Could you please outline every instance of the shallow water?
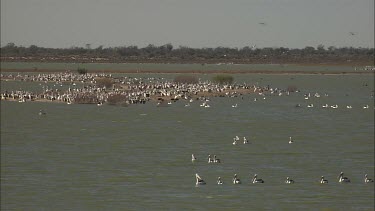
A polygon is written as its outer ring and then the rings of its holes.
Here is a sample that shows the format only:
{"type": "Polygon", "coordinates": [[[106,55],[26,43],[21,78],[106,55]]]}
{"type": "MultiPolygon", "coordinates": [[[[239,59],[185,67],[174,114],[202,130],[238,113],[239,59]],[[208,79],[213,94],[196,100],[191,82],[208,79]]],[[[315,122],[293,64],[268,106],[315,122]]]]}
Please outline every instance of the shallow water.
{"type": "MultiPolygon", "coordinates": [[[[364,184],[363,176],[366,172],[374,180],[374,99],[371,95],[374,88],[373,75],[340,75],[334,76],[306,75],[284,76],[247,74],[234,77],[236,81],[282,88],[294,84],[302,91],[288,96],[267,96],[265,100],[256,95],[247,95],[242,98],[213,98],[209,103],[211,108],[201,108],[198,101],[192,102],[190,107],[184,107],[185,102],[178,102],[166,107],[158,107],[153,103],[125,107],[28,102],[1,102],[1,210],[8,210],[198,210],[302,210],[374,210],[374,184],[364,184]],[[232,146],[232,138],[237,135],[241,137],[246,136],[250,144],[232,146]],[[352,184],[339,184],[336,178],[342,170],[351,180],[352,184]],[[222,160],[222,164],[207,164],[207,154],[216,155],[222,160]],[[195,187],[195,172],[208,182],[205,186],[195,187]],[[265,184],[251,184],[250,179],[255,173],[264,180],[265,184]],[[304,100],[303,94],[319,92],[321,97],[304,100]],[[234,185],[230,183],[235,172],[242,181],[242,185],[234,185]],[[339,105],[339,109],[324,109],[320,106],[326,103],[339,105]],[[288,175],[297,182],[289,186],[283,182],[288,175]],[[317,182],[323,174],[330,184],[322,185],[317,182]],[[220,187],[214,183],[219,175],[225,184],[220,187]],[[199,159],[194,163],[190,162],[192,152],[199,159]],[[39,109],[44,109],[48,115],[38,116],[39,109]],[[314,103],[315,108],[306,108],[308,103],[314,103]],[[296,142],[288,145],[289,136],[296,142]],[[352,105],[354,109],[346,109],[346,105],[352,105]],[[297,103],[301,104],[302,108],[294,108],[297,103]],[[361,108],[368,103],[369,109],[361,108]],[[239,107],[231,108],[236,102],[239,107]],[[259,101],[252,101],[256,96],[259,101]],[[325,98],[324,93],[330,94],[325,98]]],[[[18,89],[20,82],[1,82],[1,91],[18,89]]],[[[38,91],[38,83],[22,83],[24,89],[31,87],[38,91]]],[[[207,75],[201,75],[201,79],[209,79],[207,75]]],[[[173,78],[172,74],[159,76],[173,78]]]]}
{"type": "Polygon", "coordinates": [[[36,70],[40,69],[59,70],[70,70],[74,71],[80,68],[84,68],[89,71],[101,71],[106,72],[122,70],[154,71],[173,72],[178,70],[185,71],[190,71],[194,70],[201,71],[246,71],[250,72],[255,71],[278,71],[282,72],[291,71],[312,71],[347,72],[351,72],[355,71],[355,67],[349,66],[338,66],[326,65],[328,66],[321,65],[317,66],[311,65],[311,66],[288,64],[227,64],[223,63],[213,64],[170,64],[148,63],[56,63],[34,62],[0,62],[1,69],[31,69],[36,70]]]}

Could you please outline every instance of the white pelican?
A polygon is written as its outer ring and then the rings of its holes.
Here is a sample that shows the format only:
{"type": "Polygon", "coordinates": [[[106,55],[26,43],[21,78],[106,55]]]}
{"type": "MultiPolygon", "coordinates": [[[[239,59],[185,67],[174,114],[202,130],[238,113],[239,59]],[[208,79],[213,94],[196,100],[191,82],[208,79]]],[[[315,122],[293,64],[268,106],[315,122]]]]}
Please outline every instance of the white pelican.
{"type": "Polygon", "coordinates": [[[338,107],[337,103],[336,105],[332,105],[331,108],[335,109],[339,108],[338,107]]]}
{"type": "Polygon", "coordinates": [[[346,177],[343,176],[344,174],[342,171],[338,177],[339,179],[340,184],[341,183],[350,183],[350,179],[346,177]]]}
{"type": "Polygon", "coordinates": [[[194,155],[193,153],[192,156],[192,162],[196,161],[197,160],[195,156],[194,155]]]}
{"type": "Polygon", "coordinates": [[[313,104],[309,104],[308,106],[307,104],[307,107],[312,108],[313,106],[313,104]]]}
{"type": "Polygon", "coordinates": [[[217,183],[218,185],[222,185],[223,183],[220,176],[219,178],[218,176],[217,183]]]}
{"type": "Polygon", "coordinates": [[[294,180],[293,180],[288,177],[287,176],[285,183],[289,184],[293,184],[294,182],[294,180]]]}
{"type": "Polygon", "coordinates": [[[289,142],[287,143],[292,144],[293,142],[292,137],[289,137],[289,142]]]}
{"type": "Polygon", "coordinates": [[[368,109],[369,107],[370,106],[367,105],[363,106],[363,109],[368,109]]]}
{"type": "Polygon", "coordinates": [[[249,143],[247,139],[245,138],[247,137],[243,137],[243,144],[248,144],[249,143]]]}
{"type": "Polygon", "coordinates": [[[320,183],[323,184],[327,184],[328,182],[328,180],[324,179],[324,176],[321,176],[321,178],[320,183]]]}
{"type": "Polygon", "coordinates": [[[328,108],[328,104],[326,104],[321,107],[323,108],[328,108]]]}
{"type": "Polygon", "coordinates": [[[233,143],[231,144],[236,145],[237,143],[237,142],[236,138],[233,138],[233,143]]]}
{"type": "Polygon", "coordinates": [[[351,105],[347,105],[348,110],[349,109],[352,109],[352,106],[351,105]]]}
{"type": "Polygon", "coordinates": [[[214,162],[214,158],[213,160],[210,154],[208,156],[208,163],[213,163],[214,162]]]}
{"type": "Polygon", "coordinates": [[[234,174],[234,176],[232,180],[233,184],[241,184],[241,182],[239,178],[237,178],[237,174],[234,174]]]}
{"type": "Polygon", "coordinates": [[[234,108],[237,108],[238,105],[236,104],[231,106],[234,108]]]}
{"type": "Polygon", "coordinates": [[[216,163],[221,163],[220,158],[219,160],[215,154],[214,157],[213,162],[216,163]]]}
{"type": "Polygon", "coordinates": [[[364,182],[367,183],[373,183],[374,182],[373,179],[368,178],[368,176],[369,175],[365,174],[364,182]]]}
{"type": "Polygon", "coordinates": [[[196,178],[196,183],[197,187],[199,185],[205,185],[206,183],[197,173],[195,174],[196,178]]]}
{"type": "Polygon", "coordinates": [[[264,183],[264,180],[260,179],[257,178],[257,174],[255,174],[252,180],[252,183],[264,183]]]}

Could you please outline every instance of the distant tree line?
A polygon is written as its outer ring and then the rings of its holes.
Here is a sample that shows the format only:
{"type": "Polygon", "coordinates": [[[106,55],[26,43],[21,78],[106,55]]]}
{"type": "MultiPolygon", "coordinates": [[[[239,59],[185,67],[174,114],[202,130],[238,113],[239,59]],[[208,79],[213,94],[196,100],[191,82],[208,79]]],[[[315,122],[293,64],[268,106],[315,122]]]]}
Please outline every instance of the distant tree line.
{"type": "Polygon", "coordinates": [[[1,47],[1,61],[18,61],[22,60],[43,61],[93,62],[186,62],[207,63],[216,62],[257,63],[272,63],[305,62],[320,61],[335,62],[365,61],[373,63],[374,57],[374,48],[363,48],[343,47],[339,48],[332,46],[326,48],[323,44],[316,47],[308,46],[301,49],[293,49],[282,47],[273,48],[269,47],[263,48],[257,48],[246,46],[242,48],[230,48],[226,47],[206,48],[192,48],[184,46],[180,46],[176,48],[170,43],[160,46],[156,46],[151,44],[145,47],[131,46],[111,47],[105,48],[101,46],[92,49],[90,44],[86,44],[85,47],[55,48],[46,48],[33,45],[28,47],[18,46],[13,43],[10,43],[5,46],[1,47]]]}

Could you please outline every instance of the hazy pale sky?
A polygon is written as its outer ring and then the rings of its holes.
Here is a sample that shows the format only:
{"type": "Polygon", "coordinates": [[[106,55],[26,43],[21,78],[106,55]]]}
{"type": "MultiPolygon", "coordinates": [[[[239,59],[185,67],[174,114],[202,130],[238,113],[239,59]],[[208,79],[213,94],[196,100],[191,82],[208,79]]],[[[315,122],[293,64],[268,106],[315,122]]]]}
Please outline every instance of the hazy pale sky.
{"type": "Polygon", "coordinates": [[[307,46],[315,47],[319,45],[342,47],[346,46],[374,48],[374,0],[1,0],[1,47],[11,42],[28,47],[32,44],[43,47],[49,47],[68,48],[74,46],[83,47],[89,43],[94,48],[100,45],[107,47],[136,45],[143,48],[149,44],[160,45],[171,43],[176,49],[179,45],[197,48],[208,47],[241,47],[245,46],[303,48],[307,46]]]}

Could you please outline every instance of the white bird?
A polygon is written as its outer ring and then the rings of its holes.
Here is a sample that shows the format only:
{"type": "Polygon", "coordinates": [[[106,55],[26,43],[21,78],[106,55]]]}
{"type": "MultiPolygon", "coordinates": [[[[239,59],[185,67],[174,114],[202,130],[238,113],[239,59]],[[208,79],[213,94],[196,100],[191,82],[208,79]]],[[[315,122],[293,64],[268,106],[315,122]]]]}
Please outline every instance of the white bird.
{"type": "Polygon", "coordinates": [[[237,108],[238,105],[236,104],[231,106],[234,108],[237,108]]]}
{"type": "Polygon", "coordinates": [[[293,142],[292,137],[289,137],[289,142],[287,143],[291,144],[295,142],[294,141],[293,142]]]}
{"type": "Polygon", "coordinates": [[[294,182],[294,180],[293,180],[288,177],[287,176],[285,183],[289,184],[293,184],[294,182]]]}
{"type": "Polygon", "coordinates": [[[328,180],[324,179],[324,176],[321,176],[321,178],[320,183],[323,184],[327,184],[328,182],[328,180]]]}
{"type": "Polygon", "coordinates": [[[218,176],[217,183],[218,185],[222,185],[223,183],[220,176],[219,178],[218,176]]]}
{"type": "Polygon", "coordinates": [[[214,155],[214,159],[213,162],[216,163],[221,163],[220,159],[218,159],[216,155],[214,155]]]}
{"type": "Polygon", "coordinates": [[[192,162],[196,161],[197,160],[195,156],[194,155],[193,153],[192,156],[192,162]]]}
{"type": "Polygon", "coordinates": [[[363,106],[363,109],[368,109],[369,107],[370,106],[367,105],[363,106]]]}
{"type": "Polygon", "coordinates": [[[336,105],[332,105],[331,108],[335,109],[339,108],[338,107],[337,103],[336,105]]]}
{"type": "Polygon", "coordinates": [[[208,156],[208,163],[213,163],[214,162],[214,158],[213,160],[210,154],[208,156]]]}
{"type": "Polygon", "coordinates": [[[248,144],[249,143],[247,139],[245,138],[247,137],[243,137],[243,144],[248,144]]]}
{"type": "Polygon", "coordinates": [[[313,104],[309,104],[309,105],[306,106],[310,108],[314,107],[313,104]]]}
{"type": "Polygon", "coordinates": [[[375,181],[372,179],[368,178],[368,176],[369,175],[365,174],[364,182],[367,183],[372,183],[375,181]]]}
{"type": "Polygon", "coordinates": [[[341,183],[350,183],[350,179],[346,177],[343,176],[344,174],[342,171],[338,177],[339,179],[340,184],[341,183]]]}
{"type": "Polygon", "coordinates": [[[347,105],[347,108],[350,109],[353,107],[351,105],[347,105]]]}
{"type": "Polygon", "coordinates": [[[241,182],[239,178],[237,178],[237,174],[235,174],[232,180],[233,184],[241,184],[241,182]]]}
{"type": "Polygon", "coordinates": [[[206,183],[197,173],[195,174],[196,178],[196,183],[197,187],[199,185],[205,185],[206,183]]]}
{"type": "Polygon", "coordinates": [[[236,145],[237,143],[236,138],[233,138],[233,143],[231,144],[236,145]]]}
{"type": "Polygon", "coordinates": [[[257,178],[257,174],[255,174],[252,180],[252,183],[264,183],[264,180],[257,178]]]}

